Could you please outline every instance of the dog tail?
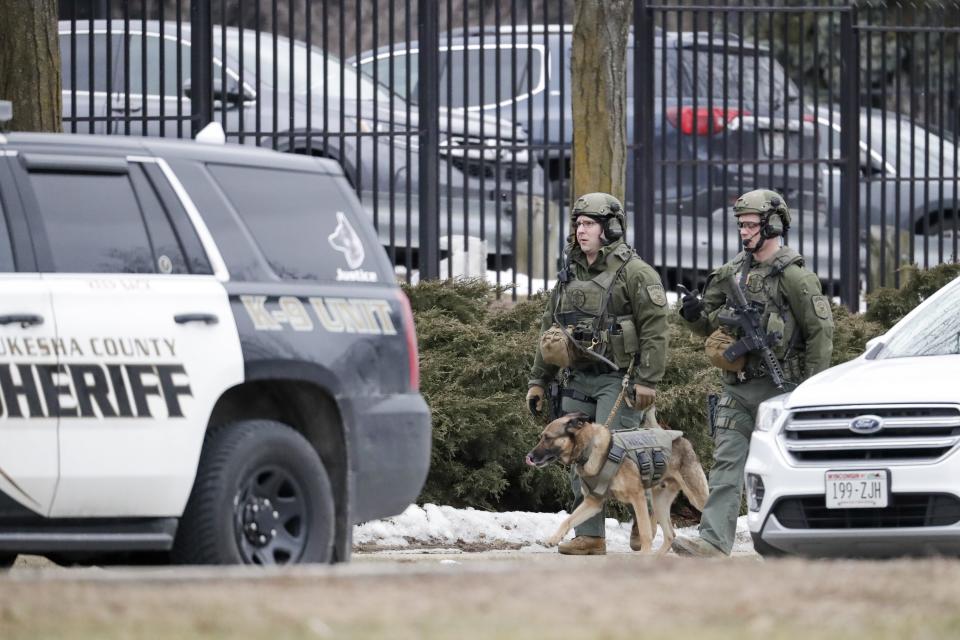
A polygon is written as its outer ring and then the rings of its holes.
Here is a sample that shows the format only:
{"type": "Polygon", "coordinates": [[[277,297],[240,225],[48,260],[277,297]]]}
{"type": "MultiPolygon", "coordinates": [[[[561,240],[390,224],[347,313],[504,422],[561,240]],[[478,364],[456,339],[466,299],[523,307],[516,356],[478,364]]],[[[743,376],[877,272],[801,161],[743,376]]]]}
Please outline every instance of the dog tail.
{"type": "Polygon", "coordinates": [[[683,483],[682,490],[690,502],[697,510],[702,512],[709,493],[708,483],[701,464],[691,443],[685,438],[681,438],[674,442],[674,447],[680,446],[679,452],[681,459],[679,474],[683,483]]]}

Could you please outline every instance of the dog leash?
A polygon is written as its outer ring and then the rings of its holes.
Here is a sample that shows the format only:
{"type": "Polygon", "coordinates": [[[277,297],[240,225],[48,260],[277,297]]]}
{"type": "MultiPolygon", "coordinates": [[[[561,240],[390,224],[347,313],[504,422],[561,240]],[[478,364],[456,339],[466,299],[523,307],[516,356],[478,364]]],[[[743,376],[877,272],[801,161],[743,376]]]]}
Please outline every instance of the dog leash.
{"type": "Polygon", "coordinates": [[[624,399],[625,395],[635,363],[633,360],[632,360],[623,378],[621,386],[621,390],[610,413],[604,425],[605,428],[609,429],[610,424],[617,413],[624,399]]]}

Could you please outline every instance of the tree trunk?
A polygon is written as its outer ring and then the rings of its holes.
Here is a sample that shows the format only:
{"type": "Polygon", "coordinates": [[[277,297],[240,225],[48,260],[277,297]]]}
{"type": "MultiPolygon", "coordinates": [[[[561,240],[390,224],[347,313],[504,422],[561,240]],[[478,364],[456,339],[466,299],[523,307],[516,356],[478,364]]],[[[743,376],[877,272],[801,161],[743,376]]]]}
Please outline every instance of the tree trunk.
{"type": "Polygon", "coordinates": [[[6,127],[12,131],[34,131],[61,132],[61,86],[57,15],[58,5],[56,0],[3,0],[0,4],[0,25],[4,25],[0,45],[0,99],[12,101],[14,118],[6,127]]]}
{"type": "Polygon", "coordinates": [[[628,34],[632,20],[633,0],[577,0],[572,41],[572,81],[573,151],[571,185],[571,202],[584,193],[600,191],[609,193],[623,201],[625,192],[626,162],[626,69],[625,64],[628,34]]]}

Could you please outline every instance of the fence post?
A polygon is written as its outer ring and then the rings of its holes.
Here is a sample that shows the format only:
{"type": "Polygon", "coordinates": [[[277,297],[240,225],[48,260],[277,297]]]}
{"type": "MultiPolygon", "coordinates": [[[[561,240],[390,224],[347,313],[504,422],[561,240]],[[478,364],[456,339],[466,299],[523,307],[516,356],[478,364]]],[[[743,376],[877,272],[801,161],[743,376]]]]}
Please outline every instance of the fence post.
{"type": "Polygon", "coordinates": [[[213,120],[213,70],[212,13],[210,0],[191,0],[191,69],[190,73],[191,125],[191,135],[195,136],[199,131],[213,120]]]}
{"type": "Polygon", "coordinates": [[[654,154],[653,144],[654,132],[654,71],[652,61],[654,57],[654,20],[652,10],[647,8],[647,0],[634,0],[634,46],[633,50],[634,98],[634,154],[633,163],[634,207],[633,246],[642,259],[651,264],[655,264],[654,247],[654,154]]]}
{"type": "Polygon", "coordinates": [[[436,3],[429,0],[418,0],[418,43],[419,47],[418,66],[419,79],[418,92],[418,104],[420,135],[419,154],[419,177],[418,181],[419,197],[419,274],[421,280],[439,279],[439,218],[440,204],[439,181],[439,49],[438,12],[436,3]]]}
{"type": "Polygon", "coordinates": [[[860,162],[860,124],[858,83],[859,79],[859,49],[855,27],[856,9],[852,6],[842,12],[840,24],[841,60],[841,153],[844,159],[841,170],[840,195],[841,199],[840,234],[841,255],[840,262],[840,299],[853,313],[859,310],[859,250],[860,246],[859,229],[860,215],[859,202],[860,162]]]}

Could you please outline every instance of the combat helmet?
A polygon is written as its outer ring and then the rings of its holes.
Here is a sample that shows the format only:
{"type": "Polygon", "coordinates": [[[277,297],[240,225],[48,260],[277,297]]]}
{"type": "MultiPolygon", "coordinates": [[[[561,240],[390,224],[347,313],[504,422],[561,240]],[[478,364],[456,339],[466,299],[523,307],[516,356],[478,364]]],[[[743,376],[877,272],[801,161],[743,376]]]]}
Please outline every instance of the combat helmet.
{"type": "Polygon", "coordinates": [[[578,216],[585,215],[595,219],[603,225],[603,234],[608,244],[622,238],[625,232],[625,216],[622,205],[618,199],[609,194],[601,192],[593,192],[581,196],[575,201],[571,211],[571,231],[575,229],[575,222],[578,216]]]}
{"type": "Polygon", "coordinates": [[[789,208],[781,195],[774,191],[766,189],[757,189],[742,195],[735,203],[733,207],[734,217],[746,214],[758,214],[761,219],[761,236],[765,239],[781,236],[789,230],[791,219],[789,208]]]}

